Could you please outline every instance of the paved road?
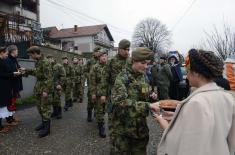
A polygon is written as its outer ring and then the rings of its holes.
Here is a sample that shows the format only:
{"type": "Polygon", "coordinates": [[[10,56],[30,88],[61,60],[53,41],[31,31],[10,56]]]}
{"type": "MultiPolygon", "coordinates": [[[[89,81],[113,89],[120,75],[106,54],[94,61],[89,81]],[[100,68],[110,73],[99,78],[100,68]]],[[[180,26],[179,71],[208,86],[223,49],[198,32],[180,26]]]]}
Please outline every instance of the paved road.
{"type": "MultiPolygon", "coordinates": [[[[86,103],[76,103],[73,108],[69,111],[63,114],[63,120],[52,120],[52,127],[50,136],[40,139],[37,138],[37,132],[34,131],[35,126],[37,126],[39,121],[39,116],[35,107],[30,108],[18,111],[17,114],[21,119],[22,121],[20,125],[12,129],[9,133],[4,135],[0,134],[0,155],[30,155],[34,154],[63,155],[101,155],[108,155],[109,151],[109,138],[103,139],[99,138],[97,131],[97,126],[95,122],[89,123],[86,122],[86,103]]],[[[161,132],[159,132],[159,127],[150,117],[148,121],[150,128],[150,139],[148,147],[148,155],[156,154],[156,147],[161,135],[161,132]]]]}

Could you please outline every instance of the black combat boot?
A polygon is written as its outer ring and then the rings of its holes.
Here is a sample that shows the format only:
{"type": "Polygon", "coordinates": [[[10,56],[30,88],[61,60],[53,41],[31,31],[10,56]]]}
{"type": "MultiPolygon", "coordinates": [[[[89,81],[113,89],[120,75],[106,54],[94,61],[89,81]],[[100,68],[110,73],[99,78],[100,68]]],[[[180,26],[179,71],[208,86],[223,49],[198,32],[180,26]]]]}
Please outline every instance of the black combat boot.
{"type": "Polygon", "coordinates": [[[44,124],[42,120],[41,124],[38,125],[35,129],[35,131],[39,131],[43,129],[44,128],[44,124]]]}
{"type": "Polygon", "coordinates": [[[41,138],[42,138],[50,134],[50,120],[48,121],[43,121],[44,127],[39,133],[38,137],[41,138]]]}
{"type": "Polygon", "coordinates": [[[56,106],[53,106],[53,111],[51,115],[51,118],[56,117],[57,113],[57,111],[56,106]]]}
{"type": "Polygon", "coordinates": [[[92,110],[88,110],[88,115],[87,120],[88,122],[92,122],[92,110]]]}
{"type": "Polygon", "coordinates": [[[55,118],[60,119],[62,118],[62,110],[61,106],[57,106],[57,117],[55,118]]]}
{"type": "Polygon", "coordinates": [[[99,136],[102,138],[106,138],[105,129],[105,127],[103,122],[99,122],[98,124],[99,130],[99,136]]]}
{"type": "Polygon", "coordinates": [[[64,111],[68,111],[69,105],[69,101],[67,101],[65,102],[64,111]]]}

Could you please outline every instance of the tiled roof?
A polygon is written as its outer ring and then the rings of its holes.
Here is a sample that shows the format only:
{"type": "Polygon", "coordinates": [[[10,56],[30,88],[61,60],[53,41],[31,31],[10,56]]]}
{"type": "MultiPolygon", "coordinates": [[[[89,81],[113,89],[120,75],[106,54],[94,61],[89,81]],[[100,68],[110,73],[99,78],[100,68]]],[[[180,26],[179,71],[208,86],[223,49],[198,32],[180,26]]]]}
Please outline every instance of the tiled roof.
{"type": "MultiPolygon", "coordinates": [[[[107,28],[107,25],[104,24],[102,25],[87,26],[81,27],[77,27],[77,31],[75,33],[75,28],[68,28],[59,30],[57,33],[54,33],[49,36],[52,38],[65,38],[74,37],[85,36],[89,36],[97,34],[103,30],[104,29],[106,29],[108,30],[108,33],[110,33],[108,29],[107,28]]],[[[111,36],[111,38],[112,38],[111,34],[107,34],[111,36]]]]}

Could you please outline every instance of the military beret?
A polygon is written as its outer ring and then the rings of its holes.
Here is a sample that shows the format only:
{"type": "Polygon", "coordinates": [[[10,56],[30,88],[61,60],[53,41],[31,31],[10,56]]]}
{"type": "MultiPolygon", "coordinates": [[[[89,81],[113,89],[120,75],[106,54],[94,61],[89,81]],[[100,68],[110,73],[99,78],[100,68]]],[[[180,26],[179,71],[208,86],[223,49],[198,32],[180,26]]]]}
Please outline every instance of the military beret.
{"type": "Polygon", "coordinates": [[[61,58],[63,59],[68,59],[68,57],[66,55],[61,58]]]}
{"type": "Polygon", "coordinates": [[[37,46],[32,46],[26,51],[29,53],[35,53],[33,52],[37,53],[40,53],[41,51],[39,47],[37,46]]]}
{"type": "Polygon", "coordinates": [[[54,57],[50,54],[47,55],[48,60],[49,58],[53,58],[54,57]]]}
{"type": "Polygon", "coordinates": [[[94,48],[93,52],[99,52],[100,49],[101,51],[101,47],[98,46],[94,48]]]}
{"type": "Polygon", "coordinates": [[[123,49],[130,48],[130,44],[131,44],[129,40],[125,39],[124,39],[120,41],[118,46],[119,46],[120,49],[123,49]]]}
{"type": "Polygon", "coordinates": [[[145,47],[139,47],[135,49],[132,53],[132,60],[139,61],[149,60],[153,60],[154,56],[153,50],[152,52],[150,49],[149,49],[145,47]]]}
{"type": "Polygon", "coordinates": [[[2,52],[6,51],[6,47],[0,47],[0,52],[2,52]]]}

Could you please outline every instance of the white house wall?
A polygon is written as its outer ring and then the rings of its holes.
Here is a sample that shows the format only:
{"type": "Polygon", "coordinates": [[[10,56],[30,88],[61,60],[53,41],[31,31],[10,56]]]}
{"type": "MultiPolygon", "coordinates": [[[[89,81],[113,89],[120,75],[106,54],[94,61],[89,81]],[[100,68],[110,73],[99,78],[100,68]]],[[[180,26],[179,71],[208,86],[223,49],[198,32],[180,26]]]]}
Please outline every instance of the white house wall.
{"type": "Polygon", "coordinates": [[[86,36],[82,37],[78,37],[70,38],[65,38],[61,39],[61,42],[68,41],[72,41],[74,42],[74,46],[78,46],[78,50],[82,51],[83,52],[92,52],[93,47],[94,45],[93,46],[93,41],[92,36],[86,36]]]}

